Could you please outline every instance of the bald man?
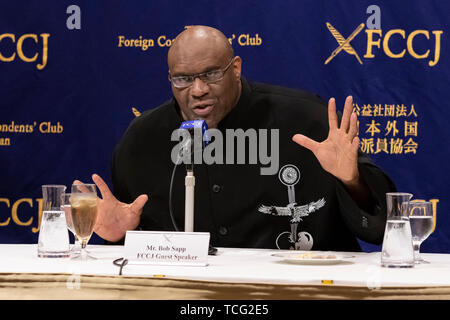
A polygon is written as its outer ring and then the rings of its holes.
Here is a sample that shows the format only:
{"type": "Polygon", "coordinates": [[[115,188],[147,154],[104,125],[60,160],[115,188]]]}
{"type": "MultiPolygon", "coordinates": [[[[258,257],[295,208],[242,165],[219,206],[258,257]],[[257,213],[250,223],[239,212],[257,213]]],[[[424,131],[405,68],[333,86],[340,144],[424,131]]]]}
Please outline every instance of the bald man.
{"type": "MultiPolygon", "coordinates": [[[[228,129],[276,129],[279,134],[279,162],[298,171],[299,179],[294,187],[295,199],[288,199],[287,187],[278,174],[262,175],[257,164],[200,164],[195,166],[196,184],[195,231],[210,231],[212,246],[245,247],[361,251],[357,239],[381,244],[386,220],[385,193],[396,190],[392,181],[366,157],[358,151],[359,142],[356,114],[352,113],[352,97],[346,99],[342,117],[337,117],[335,99],[329,99],[328,107],[315,95],[302,91],[249,82],[241,74],[242,59],[235,55],[227,39],[219,30],[204,26],[193,26],[178,35],[168,53],[168,66],[173,98],[162,105],[145,112],[131,123],[115,150],[112,167],[114,195],[100,177],[94,174],[93,179],[102,194],[95,232],[110,243],[120,241],[128,230],[175,230],[168,211],[169,184],[173,166],[170,156],[174,145],[170,135],[185,121],[197,119],[205,120],[209,127],[224,132],[228,129]],[[301,217],[295,217],[301,211],[301,217]]],[[[179,226],[184,225],[184,172],[180,170],[174,179],[173,202],[175,220],[179,226]]]]}

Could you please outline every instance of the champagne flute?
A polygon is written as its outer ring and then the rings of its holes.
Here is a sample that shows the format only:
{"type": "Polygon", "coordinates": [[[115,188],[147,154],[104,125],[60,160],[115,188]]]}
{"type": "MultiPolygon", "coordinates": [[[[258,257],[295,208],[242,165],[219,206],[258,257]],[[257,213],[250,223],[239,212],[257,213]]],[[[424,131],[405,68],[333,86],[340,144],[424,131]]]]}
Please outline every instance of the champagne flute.
{"type": "Polygon", "coordinates": [[[71,206],[70,201],[71,193],[65,193],[61,195],[62,200],[61,207],[65,214],[67,226],[68,230],[73,234],[74,238],[74,244],[70,250],[71,256],[76,256],[80,255],[81,249],[81,245],[75,232],[73,226],[72,218],[71,213],[71,206]]]}
{"type": "Polygon", "coordinates": [[[81,252],[79,256],[73,258],[73,259],[84,260],[95,259],[95,257],[90,256],[86,249],[87,244],[89,241],[93,231],[96,222],[98,210],[98,202],[96,188],[96,184],[73,184],[71,191],[72,191],[70,199],[71,211],[71,216],[73,225],[73,229],[77,238],[79,239],[81,246],[81,252]]]}
{"type": "Polygon", "coordinates": [[[425,264],[430,262],[423,260],[420,254],[420,247],[423,241],[428,238],[430,234],[434,231],[434,220],[432,206],[431,202],[423,201],[413,201],[408,203],[408,209],[409,217],[411,228],[413,245],[414,249],[414,256],[415,264],[425,264]]]}

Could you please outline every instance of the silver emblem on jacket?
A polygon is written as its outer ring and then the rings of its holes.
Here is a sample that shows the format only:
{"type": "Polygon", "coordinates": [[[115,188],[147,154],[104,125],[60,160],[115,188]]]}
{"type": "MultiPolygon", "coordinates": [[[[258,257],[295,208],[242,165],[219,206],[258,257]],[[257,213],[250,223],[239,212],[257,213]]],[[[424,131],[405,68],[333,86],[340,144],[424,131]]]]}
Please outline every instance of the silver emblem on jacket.
{"type": "Polygon", "coordinates": [[[302,221],[302,218],[307,216],[323,207],[326,202],[324,198],[311,202],[308,204],[297,206],[295,198],[295,191],[294,187],[300,179],[300,171],[295,165],[289,164],[282,167],[279,171],[279,178],[282,183],[287,186],[289,203],[285,207],[275,206],[269,206],[261,205],[258,209],[258,211],[265,214],[269,214],[277,216],[291,216],[290,223],[291,230],[283,232],[277,237],[276,242],[278,249],[281,249],[279,244],[280,240],[284,235],[288,235],[288,240],[290,244],[290,249],[301,250],[310,250],[313,245],[313,237],[308,232],[304,231],[297,233],[298,224],[302,221]]]}

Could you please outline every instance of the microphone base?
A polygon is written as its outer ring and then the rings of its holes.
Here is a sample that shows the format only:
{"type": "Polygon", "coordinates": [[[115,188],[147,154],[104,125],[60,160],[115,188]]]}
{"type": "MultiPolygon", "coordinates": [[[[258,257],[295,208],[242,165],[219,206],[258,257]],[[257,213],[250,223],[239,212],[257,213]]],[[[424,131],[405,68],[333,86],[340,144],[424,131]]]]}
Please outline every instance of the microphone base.
{"type": "Polygon", "coordinates": [[[209,244],[208,255],[216,255],[217,251],[218,251],[217,248],[214,247],[210,245],[209,244]]]}

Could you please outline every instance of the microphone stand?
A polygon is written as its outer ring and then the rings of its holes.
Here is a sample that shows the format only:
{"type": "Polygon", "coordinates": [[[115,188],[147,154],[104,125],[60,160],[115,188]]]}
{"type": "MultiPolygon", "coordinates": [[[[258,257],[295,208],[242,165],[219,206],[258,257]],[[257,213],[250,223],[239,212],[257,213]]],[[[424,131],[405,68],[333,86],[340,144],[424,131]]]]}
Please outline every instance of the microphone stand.
{"type": "MultiPolygon", "coordinates": [[[[169,192],[169,210],[170,214],[175,230],[178,230],[173,216],[172,207],[172,187],[176,168],[182,158],[183,152],[187,152],[191,154],[191,163],[186,165],[185,190],[185,225],[184,232],[194,232],[194,201],[195,187],[194,164],[194,159],[192,159],[196,150],[195,148],[195,144],[193,141],[194,130],[190,127],[189,131],[191,135],[191,139],[189,144],[184,146],[180,151],[177,162],[174,167],[171,180],[169,192]]],[[[215,255],[217,252],[217,248],[213,247],[209,243],[208,255],[215,255]]],[[[203,150],[203,143],[202,148],[203,150]]]]}
{"type": "MultiPolygon", "coordinates": [[[[190,164],[186,164],[185,189],[185,232],[194,232],[194,201],[195,187],[194,164],[194,158],[193,160],[195,149],[195,144],[192,144],[192,149],[191,156],[192,156],[190,164]]],[[[217,249],[209,244],[208,255],[214,255],[217,253],[217,249]]]]}
{"type": "Polygon", "coordinates": [[[195,178],[194,174],[193,169],[191,170],[187,169],[185,180],[185,232],[194,232],[194,198],[195,182],[195,178]]]}
{"type": "Polygon", "coordinates": [[[196,150],[195,146],[193,129],[189,130],[191,135],[190,142],[186,151],[191,156],[190,163],[186,163],[185,191],[185,225],[184,232],[194,232],[194,195],[195,187],[194,164],[194,155],[196,150]]]}

